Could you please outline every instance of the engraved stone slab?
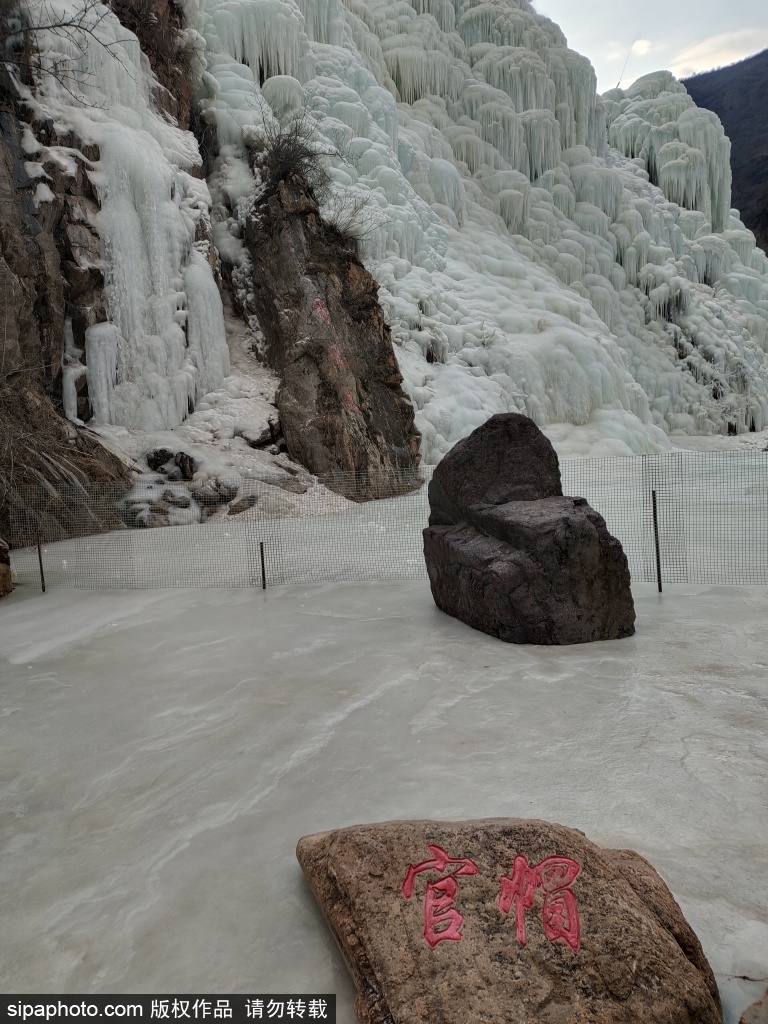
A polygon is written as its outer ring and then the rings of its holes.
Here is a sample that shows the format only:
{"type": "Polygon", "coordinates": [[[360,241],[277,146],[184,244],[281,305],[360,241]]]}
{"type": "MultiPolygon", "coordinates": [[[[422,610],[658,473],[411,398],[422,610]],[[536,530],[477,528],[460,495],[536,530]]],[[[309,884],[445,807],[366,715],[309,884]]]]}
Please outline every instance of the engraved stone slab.
{"type": "Polygon", "coordinates": [[[567,1024],[723,1024],[715,980],[697,939],[660,876],[635,852],[602,850],[577,831],[542,820],[488,819],[462,822],[400,821],[358,826],[301,838],[296,855],[343,953],[358,989],[356,1010],[362,1024],[510,1024],[567,1024]]]}

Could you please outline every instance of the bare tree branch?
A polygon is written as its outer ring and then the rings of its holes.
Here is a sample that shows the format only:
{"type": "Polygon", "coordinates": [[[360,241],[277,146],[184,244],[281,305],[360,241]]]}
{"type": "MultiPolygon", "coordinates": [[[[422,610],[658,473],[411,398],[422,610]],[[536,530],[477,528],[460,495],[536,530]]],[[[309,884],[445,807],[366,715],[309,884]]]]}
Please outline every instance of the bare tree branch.
{"type": "Polygon", "coordinates": [[[120,48],[122,44],[130,41],[131,37],[111,38],[103,24],[112,12],[99,0],[83,0],[71,16],[63,17],[57,12],[51,0],[0,0],[0,61],[20,85],[33,86],[47,80],[55,80],[77,103],[86,104],[86,99],[77,89],[91,76],[80,66],[90,44],[98,46],[115,59],[132,79],[134,75],[124,62],[120,48]],[[56,53],[49,48],[50,36],[62,40],[73,51],[71,55],[56,53]]]}

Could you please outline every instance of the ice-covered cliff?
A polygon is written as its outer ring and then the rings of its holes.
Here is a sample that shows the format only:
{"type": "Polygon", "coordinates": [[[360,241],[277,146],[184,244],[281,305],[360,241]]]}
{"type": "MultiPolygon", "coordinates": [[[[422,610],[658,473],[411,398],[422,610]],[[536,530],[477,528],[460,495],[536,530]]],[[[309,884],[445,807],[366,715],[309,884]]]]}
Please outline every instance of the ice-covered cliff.
{"type": "MultiPolygon", "coordinates": [[[[768,260],[730,207],[729,144],[716,117],[695,107],[683,87],[665,72],[599,98],[589,60],[569,50],[561,30],[524,0],[179,0],[185,27],[181,39],[198,93],[197,138],[163,114],[153,76],[135,38],[105,8],[93,7],[102,43],[78,47],[59,33],[40,33],[44,61],[69,60],[69,90],[48,74],[29,98],[38,119],[52,116],[100,151],[91,173],[101,204],[97,227],[102,241],[109,323],[89,327],[81,354],[69,347],[68,370],[76,376],[85,362],[94,422],[148,432],[175,428],[228,374],[229,362],[211,236],[245,313],[251,311],[251,265],[241,238],[255,181],[250,157],[275,119],[284,124],[299,112],[315,122],[318,142],[336,147],[330,208],[363,206],[360,251],[376,279],[428,463],[493,413],[516,410],[532,415],[564,453],[640,453],[662,447],[670,430],[698,434],[761,430],[768,425],[768,260]]],[[[27,141],[30,175],[40,166],[37,202],[49,200],[40,144],[31,132],[27,141]]],[[[69,0],[51,0],[50,8],[67,12],[69,0]]],[[[237,435],[237,424],[227,420],[222,431],[237,435]]]]}

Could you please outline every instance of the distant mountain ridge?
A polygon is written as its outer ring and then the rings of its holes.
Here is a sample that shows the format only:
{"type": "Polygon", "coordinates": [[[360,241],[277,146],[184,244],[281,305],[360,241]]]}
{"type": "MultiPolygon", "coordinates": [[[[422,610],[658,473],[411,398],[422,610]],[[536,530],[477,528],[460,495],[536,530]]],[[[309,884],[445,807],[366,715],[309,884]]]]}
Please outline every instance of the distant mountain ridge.
{"type": "Polygon", "coordinates": [[[717,114],[732,144],[733,204],[739,210],[744,224],[754,232],[758,244],[764,251],[768,251],[768,48],[754,56],[730,66],[682,80],[683,84],[697,106],[706,108],[717,114]]]}

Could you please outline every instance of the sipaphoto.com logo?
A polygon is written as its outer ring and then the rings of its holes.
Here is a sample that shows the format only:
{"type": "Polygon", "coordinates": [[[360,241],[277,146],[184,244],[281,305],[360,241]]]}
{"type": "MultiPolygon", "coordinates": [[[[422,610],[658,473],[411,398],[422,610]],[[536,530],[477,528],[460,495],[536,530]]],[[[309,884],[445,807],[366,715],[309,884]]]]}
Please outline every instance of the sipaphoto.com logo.
{"type": "Polygon", "coordinates": [[[143,1006],[139,1003],[134,1004],[124,1003],[98,1003],[82,1001],[60,1000],[56,1002],[32,1001],[8,1002],[5,1007],[8,1017],[23,1021],[33,1019],[56,1020],[76,1018],[143,1018],[143,1006]]]}

